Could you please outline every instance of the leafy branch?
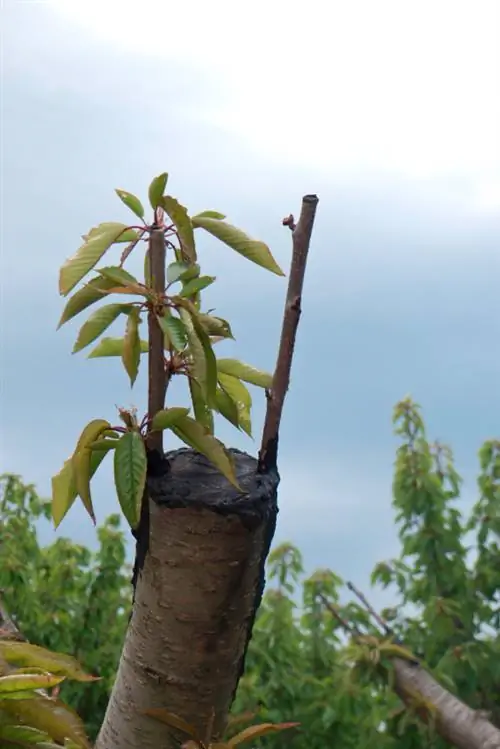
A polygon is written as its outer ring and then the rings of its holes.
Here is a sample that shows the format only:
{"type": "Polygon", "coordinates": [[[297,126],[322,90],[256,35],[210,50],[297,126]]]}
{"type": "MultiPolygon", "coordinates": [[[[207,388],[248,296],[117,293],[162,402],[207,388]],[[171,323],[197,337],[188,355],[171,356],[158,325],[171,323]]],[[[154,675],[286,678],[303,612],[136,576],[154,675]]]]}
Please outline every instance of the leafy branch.
{"type": "Polygon", "coordinates": [[[218,414],[251,437],[251,397],[247,384],[266,389],[269,398],[260,464],[261,470],[276,461],[278,428],[288,382],[297,325],[306,258],[318,198],[306,195],[298,227],[292,227],[294,252],[278,362],[275,376],[238,360],[215,357],[214,346],[221,341],[234,339],[230,323],[210,310],[202,311],[202,293],[217,279],[201,273],[195,235],[200,230],[211,235],[247,259],[277,275],[284,275],[266,244],[252,238],[226,221],[223,214],[210,210],[191,216],[177,199],[165,193],[168,177],[164,172],[152,181],[147,192],[154,217],[151,223],[146,222],[144,206],[138,197],[122,189],[115,192],[141,223],[128,224],[105,221],[83,236],[83,244],[62,266],[59,277],[59,293],[68,298],[59,322],[59,327],[92,306],[113,296],[121,299],[98,306],[78,332],[73,351],[78,352],[95,343],[87,358],[120,357],[132,388],[137,379],[142,355],[148,353],[148,412],[139,420],[134,410],[119,409],[122,424],[113,426],[107,419],[95,419],[83,428],[75,450],[52,481],[52,509],[55,525],[59,524],[78,496],[95,523],[90,481],[108,452],[113,451],[115,483],[121,508],[132,529],[138,526],[149,456],[155,452],[163,456],[163,431],[170,430],[185,444],[206,456],[239,490],[231,456],[214,434],[214,415],[218,414]],[[165,407],[168,387],[174,375],[186,378],[191,400],[190,407],[165,407]],[[131,254],[143,248],[144,278],[140,280],[123,267],[131,254]],[[109,250],[125,244],[117,263],[95,268],[109,250]],[[125,328],[122,338],[104,335],[112,325],[125,317],[125,328]],[[147,337],[141,334],[144,314],[147,318],[147,337]]]}

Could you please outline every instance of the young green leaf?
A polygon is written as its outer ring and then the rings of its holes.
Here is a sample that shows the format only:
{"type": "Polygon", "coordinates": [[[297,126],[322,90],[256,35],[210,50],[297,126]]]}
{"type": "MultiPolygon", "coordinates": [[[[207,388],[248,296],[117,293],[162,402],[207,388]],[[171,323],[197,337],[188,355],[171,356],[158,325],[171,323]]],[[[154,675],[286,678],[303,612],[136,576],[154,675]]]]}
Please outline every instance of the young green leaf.
{"type": "Polygon", "coordinates": [[[186,328],[182,320],[170,314],[167,315],[157,316],[158,322],[169,342],[176,351],[182,351],[185,349],[187,342],[187,335],[186,328]]]}
{"type": "Polygon", "coordinates": [[[138,285],[139,283],[138,279],[123,268],[119,266],[110,266],[97,270],[97,273],[107,279],[113,282],[113,285],[130,286],[138,285]]]}
{"type": "MultiPolygon", "coordinates": [[[[124,347],[124,338],[117,338],[107,337],[102,339],[94,349],[89,353],[88,358],[117,357],[123,357],[124,347]]],[[[147,353],[149,349],[148,341],[140,340],[140,353],[147,353]]]]}
{"type": "Polygon", "coordinates": [[[234,426],[239,429],[240,427],[238,417],[238,409],[235,402],[230,397],[221,387],[218,387],[216,391],[215,402],[215,407],[218,413],[219,413],[234,426]]]}
{"type": "Polygon", "coordinates": [[[195,278],[187,282],[183,287],[179,295],[184,298],[188,298],[192,296],[198,292],[212,284],[216,280],[215,277],[207,276],[200,276],[199,278],[195,278]]]}
{"type": "Polygon", "coordinates": [[[227,320],[207,314],[200,313],[198,318],[202,326],[208,335],[217,337],[234,339],[229,322],[227,320]]]}
{"type": "Polygon", "coordinates": [[[168,409],[164,409],[157,412],[153,418],[151,425],[151,430],[156,431],[168,429],[181,418],[189,414],[189,408],[173,407],[168,409]]]}
{"type": "Polygon", "coordinates": [[[89,422],[83,430],[79,439],[74,453],[72,457],[73,470],[76,487],[77,492],[81,498],[85,508],[95,524],[95,517],[92,502],[90,488],[92,451],[89,447],[105,430],[110,429],[111,425],[108,421],[101,419],[96,419],[89,422]]]}
{"type": "Polygon", "coordinates": [[[90,280],[88,283],[71,297],[66,304],[58,324],[58,328],[91,305],[105,297],[107,290],[113,287],[114,282],[108,279],[99,276],[90,280]]]}
{"type": "Polygon", "coordinates": [[[219,373],[231,375],[256,386],[268,389],[272,386],[272,375],[266,372],[257,369],[243,362],[233,359],[217,359],[217,368],[219,373]]]}
{"type": "Polygon", "coordinates": [[[245,385],[238,378],[219,372],[218,377],[219,384],[223,391],[229,396],[236,406],[238,417],[238,427],[251,437],[251,419],[250,415],[251,411],[252,401],[250,393],[245,385]]]}
{"type": "Polygon", "coordinates": [[[186,263],[180,262],[175,261],[168,265],[166,271],[166,276],[167,284],[172,284],[179,280],[183,275],[185,273],[186,273],[190,266],[186,263]]]}
{"type": "MultiPolygon", "coordinates": [[[[72,457],[65,461],[62,470],[52,478],[52,499],[51,508],[55,529],[59,526],[76,499],[78,495],[74,473],[72,457]]],[[[106,451],[92,451],[90,473],[91,480],[106,455],[106,451]]]]}
{"type": "Polygon", "coordinates": [[[84,238],[84,243],[73,256],[66,260],[60,270],[59,281],[59,290],[61,295],[66,296],[87,273],[94,267],[111,245],[117,242],[128,242],[134,240],[137,236],[137,231],[128,228],[125,224],[113,222],[106,222],[92,229],[84,238]]]}
{"type": "Polygon", "coordinates": [[[130,193],[120,189],[114,190],[120,199],[138,218],[143,219],[144,217],[144,208],[140,200],[134,195],[130,193]]]}
{"type": "Polygon", "coordinates": [[[292,728],[297,727],[301,724],[297,722],[289,722],[287,723],[274,724],[272,723],[264,723],[250,726],[231,738],[228,742],[228,749],[233,749],[243,743],[250,740],[254,741],[262,736],[272,732],[278,732],[292,728]]]}
{"type": "Polygon", "coordinates": [[[176,228],[182,251],[183,259],[189,263],[196,263],[196,257],[195,242],[193,228],[191,221],[186,208],[179,203],[176,199],[171,196],[163,196],[160,203],[176,228]]]}
{"type": "Polygon", "coordinates": [[[118,443],[119,439],[99,439],[89,445],[89,449],[96,451],[103,451],[107,452],[112,449],[115,449],[118,443]]]}
{"type": "Polygon", "coordinates": [[[130,305],[122,304],[110,304],[102,307],[95,311],[84,324],[80,330],[72,352],[75,353],[86,347],[102,334],[116,319],[121,314],[127,314],[134,308],[130,305]]]}
{"type": "Polygon", "coordinates": [[[210,434],[213,434],[214,430],[214,426],[212,410],[208,407],[202,389],[196,380],[192,378],[189,378],[189,385],[192,404],[196,421],[203,425],[210,434]]]}
{"type": "Polygon", "coordinates": [[[278,275],[283,276],[285,275],[274,259],[267,245],[261,241],[253,240],[241,230],[223,221],[211,218],[201,217],[192,218],[192,225],[196,228],[202,228],[229,246],[237,252],[256,264],[278,275]]]}
{"type": "Polygon", "coordinates": [[[114,472],[115,484],[120,505],[126,519],[132,529],[136,529],[139,523],[142,500],[146,481],[147,464],[146,449],[141,435],[135,431],[125,433],[119,441],[114,453],[114,472]]]}
{"type": "Polygon", "coordinates": [[[208,336],[197,319],[197,314],[192,304],[186,307],[181,306],[179,312],[181,319],[185,326],[190,354],[192,358],[191,371],[192,375],[201,387],[206,401],[208,405],[212,404],[214,400],[217,383],[217,362],[208,336]]]}
{"type": "Polygon", "coordinates": [[[221,443],[215,437],[208,433],[202,425],[192,418],[185,416],[178,420],[171,428],[178,438],[186,444],[204,455],[227,479],[231,484],[241,491],[241,488],[237,481],[232,460],[221,443]]]}
{"type": "Polygon", "coordinates": [[[140,361],[141,347],[139,335],[139,325],[141,321],[139,311],[133,307],[128,314],[122,356],[122,361],[125,369],[130,379],[131,387],[134,385],[138,373],[140,361]]]}
{"type": "Polygon", "coordinates": [[[165,190],[168,178],[168,173],[164,172],[152,180],[148,190],[148,195],[151,207],[155,210],[160,204],[165,190]]]}
{"type": "Polygon", "coordinates": [[[192,221],[196,221],[198,219],[208,218],[213,219],[219,220],[223,220],[227,217],[217,211],[208,210],[201,212],[192,217],[192,221]]]}

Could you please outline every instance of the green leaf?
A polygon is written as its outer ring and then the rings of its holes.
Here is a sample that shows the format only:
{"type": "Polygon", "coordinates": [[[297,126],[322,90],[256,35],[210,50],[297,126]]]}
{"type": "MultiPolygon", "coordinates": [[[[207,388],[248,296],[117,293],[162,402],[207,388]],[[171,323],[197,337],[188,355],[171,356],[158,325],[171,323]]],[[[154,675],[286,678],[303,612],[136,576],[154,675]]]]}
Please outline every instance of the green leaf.
{"type": "Polygon", "coordinates": [[[216,410],[227,420],[237,428],[240,428],[238,416],[238,409],[235,402],[231,398],[222,388],[218,387],[216,391],[215,404],[216,410]]]}
{"type": "Polygon", "coordinates": [[[208,335],[217,337],[234,339],[229,322],[224,319],[206,314],[200,313],[198,318],[202,326],[208,335]]]}
{"type": "Polygon", "coordinates": [[[74,477],[76,484],[76,489],[83,502],[85,508],[95,524],[95,517],[92,503],[90,487],[91,471],[91,462],[92,452],[89,445],[95,441],[105,430],[110,429],[110,423],[102,419],[95,419],[88,423],[82,432],[72,458],[74,477]]]}
{"type": "Polygon", "coordinates": [[[283,276],[285,275],[276,262],[267,245],[261,241],[253,240],[241,230],[223,221],[211,218],[201,217],[192,218],[192,225],[196,228],[202,228],[229,246],[237,252],[258,265],[278,275],[283,276]]]}
{"type": "Polygon", "coordinates": [[[229,396],[236,406],[238,418],[237,426],[251,437],[251,420],[250,415],[252,403],[251,395],[246,387],[238,378],[218,372],[218,377],[219,383],[224,392],[229,396]]]}
{"type": "Polygon", "coordinates": [[[176,351],[182,351],[185,349],[187,342],[187,335],[186,328],[182,320],[170,314],[167,315],[157,316],[158,322],[169,342],[176,351]]]}
{"type": "Polygon", "coordinates": [[[126,286],[135,286],[139,284],[138,279],[123,268],[119,266],[109,266],[96,271],[107,280],[113,281],[113,285],[126,286]]]}
{"type": "Polygon", "coordinates": [[[114,470],[115,484],[121,509],[132,530],[138,527],[140,517],[141,506],[146,480],[147,464],[146,449],[141,435],[136,430],[123,435],[115,449],[114,460],[114,470]]]}
{"type": "Polygon", "coordinates": [[[167,266],[166,272],[166,276],[167,284],[172,284],[179,280],[182,276],[191,267],[187,264],[182,262],[175,261],[167,266]]]}
{"type": "Polygon", "coordinates": [[[138,218],[143,219],[145,211],[143,206],[140,200],[134,195],[126,191],[119,189],[114,190],[120,199],[138,218]]]}
{"type": "Polygon", "coordinates": [[[195,419],[205,427],[210,434],[213,434],[214,430],[213,416],[212,411],[206,403],[202,389],[196,380],[192,378],[189,378],[189,386],[195,419]]]}
{"type": "MultiPolygon", "coordinates": [[[[106,337],[101,340],[96,347],[92,350],[88,356],[88,358],[117,357],[123,357],[124,347],[124,338],[118,338],[106,337]]],[[[140,344],[140,353],[147,353],[149,349],[148,342],[141,339],[140,344]]]]}
{"type": "Polygon", "coordinates": [[[41,689],[48,689],[56,686],[64,680],[65,676],[54,676],[50,674],[19,674],[13,673],[5,676],[0,676],[0,699],[4,699],[7,693],[15,693],[22,691],[41,689]]]}
{"type": "Polygon", "coordinates": [[[92,229],[84,238],[84,243],[73,256],[68,259],[61,268],[59,278],[59,293],[65,297],[87,273],[94,267],[111,245],[117,242],[131,242],[137,237],[137,231],[128,229],[125,224],[113,222],[106,222],[92,229]]]}
{"type": "Polygon", "coordinates": [[[192,217],[192,221],[195,221],[199,219],[207,218],[219,220],[225,220],[226,216],[216,211],[208,210],[201,212],[192,217]]]}
{"type": "Polygon", "coordinates": [[[2,706],[2,710],[13,716],[23,723],[46,733],[54,740],[62,744],[69,739],[83,749],[92,749],[85,735],[85,731],[82,722],[76,713],[60,701],[38,693],[28,700],[8,700],[2,706]]]}
{"type": "Polygon", "coordinates": [[[130,379],[131,387],[134,385],[139,369],[141,350],[141,345],[139,335],[139,325],[141,321],[139,312],[136,308],[132,308],[128,315],[122,355],[122,361],[125,369],[130,379]]]}
{"type": "MultiPolygon", "coordinates": [[[[62,470],[52,478],[52,495],[51,510],[55,528],[59,526],[76,499],[78,495],[74,473],[72,457],[65,461],[62,470]]],[[[90,472],[90,480],[97,470],[105,456],[107,452],[92,452],[90,472]]]]}
{"type": "Polygon", "coordinates": [[[189,414],[189,408],[173,407],[171,408],[162,410],[157,412],[154,417],[151,424],[151,430],[156,431],[168,429],[181,418],[189,414]]]}
{"type": "Polygon", "coordinates": [[[72,296],[68,301],[64,309],[58,324],[58,328],[88,307],[94,303],[103,299],[106,295],[106,290],[113,287],[114,282],[108,279],[102,277],[98,277],[91,280],[81,289],[72,296]]]}
{"type": "Polygon", "coordinates": [[[171,196],[164,196],[161,200],[160,204],[168,215],[176,228],[180,243],[183,259],[190,263],[196,263],[196,254],[193,227],[186,208],[179,203],[176,199],[171,196]]]}
{"type": "Polygon", "coordinates": [[[178,438],[186,444],[204,455],[227,479],[231,484],[241,491],[241,487],[238,485],[234,470],[233,462],[221,442],[207,432],[205,428],[195,420],[187,416],[178,420],[171,428],[178,438]]]}
{"type": "Polygon", "coordinates": [[[207,276],[200,276],[199,278],[195,278],[186,283],[181,290],[179,295],[184,298],[187,298],[192,296],[198,292],[212,284],[216,279],[215,277],[207,276]]]}
{"type": "Polygon", "coordinates": [[[217,386],[217,362],[211,344],[210,339],[197,319],[197,313],[193,305],[183,306],[178,310],[185,327],[188,341],[189,351],[192,358],[191,371],[192,375],[201,387],[206,401],[209,406],[214,402],[216,388],[217,386]]]}
{"type": "Polygon", "coordinates": [[[251,740],[255,741],[258,738],[272,732],[278,732],[298,726],[301,724],[293,721],[288,723],[279,723],[281,724],[266,723],[250,726],[231,738],[228,742],[228,749],[232,749],[242,743],[251,740]]]}
{"type": "Polygon", "coordinates": [[[151,207],[155,210],[161,203],[162,198],[165,190],[168,178],[168,173],[164,172],[158,176],[153,179],[149,187],[148,191],[148,195],[151,207]]]}
{"type": "Polygon", "coordinates": [[[118,304],[110,304],[102,307],[95,311],[84,324],[80,330],[72,352],[75,353],[86,347],[102,334],[116,319],[122,313],[126,314],[134,308],[130,305],[118,304]]]}
{"type": "Polygon", "coordinates": [[[256,386],[268,389],[272,387],[272,375],[266,372],[257,369],[243,362],[233,359],[226,358],[217,360],[217,369],[219,373],[231,375],[256,386]]]}

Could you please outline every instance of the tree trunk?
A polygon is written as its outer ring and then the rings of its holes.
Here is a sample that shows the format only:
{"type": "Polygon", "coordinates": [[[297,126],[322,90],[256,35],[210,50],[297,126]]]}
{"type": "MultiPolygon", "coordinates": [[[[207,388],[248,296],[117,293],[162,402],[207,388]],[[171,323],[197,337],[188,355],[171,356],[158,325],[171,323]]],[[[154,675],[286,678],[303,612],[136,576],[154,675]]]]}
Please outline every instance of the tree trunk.
{"type": "Polygon", "coordinates": [[[428,710],[424,708],[419,710],[419,703],[426,703],[432,705],[436,711],[436,730],[441,736],[459,749],[500,749],[500,730],[493,725],[480,711],[475,711],[441,686],[424,668],[401,659],[394,658],[395,690],[398,695],[409,708],[414,708],[427,722],[430,717],[428,710]]]}
{"type": "Polygon", "coordinates": [[[95,749],[154,749],[179,746],[169,727],[143,714],[146,709],[161,708],[178,715],[195,727],[201,737],[205,738],[207,726],[213,718],[213,735],[221,735],[240,678],[256,612],[263,593],[265,563],[276,525],[278,476],[277,471],[259,474],[255,458],[236,450],[231,450],[238,480],[246,494],[242,495],[202,456],[193,450],[182,449],[166,455],[168,468],[148,477],[148,500],[138,536],[133,609],[114,686],[95,749]]]}

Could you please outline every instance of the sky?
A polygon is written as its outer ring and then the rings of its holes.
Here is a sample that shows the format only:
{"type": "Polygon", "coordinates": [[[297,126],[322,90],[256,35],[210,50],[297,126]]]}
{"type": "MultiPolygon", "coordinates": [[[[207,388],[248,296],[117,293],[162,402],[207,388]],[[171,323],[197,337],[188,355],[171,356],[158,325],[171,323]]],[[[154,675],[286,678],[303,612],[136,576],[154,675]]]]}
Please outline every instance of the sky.
{"type": "MultiPolygon", "coordinates": [[[[115,418],[115,405],[144,407],[145,378],[142,372],[132,393],[118,361],[93,361],[70,353],[80,320],[55,331],[64,302],[56,291],[59,266],[78,248],[81,235],[101,220],[128,220],[113,188],[127,189],[145,198],[151,178],[164,170],[170,173],[169,190],[194,212],[211,208],[270,245],[279,264],[288,269],[292,242],[280,220],[291,212],[298,216],[302,195],[316,192],[320,200],[310,253],[298,341],[280,441],[280,512],[275,544],[289,539],[302,550],[307,571],[326,566],[367,591],[372,566],[400,551],[390,496],[396,446],[390,419],[395,402],[409,394],[422,405],[430,436],[451,444],[465,483],[460,507],[466,511],[476,497],[477,451],[484,439],[499,436],[500,306],[500,6],[495,0],[363,1],[231,3],[225,0],[180,3],[2,0],[1,207],[0,470],[19,473],[48,497],[51,478],[70,454],[83,425],[93,417],[115,418]]],[[[218,278],[206,301],[231,322],[237,341],[226,346],[225,354],[273,370],[287,283],[208,240],[200,248],[203,269],[218,278]]],[[[254,392],[254,443],[222,424],[218,435],[229,444],[256,454],[264,415],[264,394],[254,392]]],[[[94,500],[99,522],[117,508],[110,464],[95,481],[94,500]]],[[[82,510],[74,507],[58,532],[94,545],[97,533],[82,510]]],[[[388,596],[374,590],[372,600],[382,603],[388,596]]],[[[53,540],[56,532],[45,527],[42,539],[53,540]]]]}

